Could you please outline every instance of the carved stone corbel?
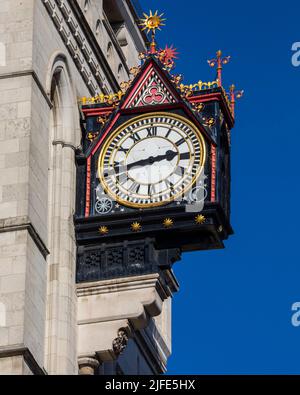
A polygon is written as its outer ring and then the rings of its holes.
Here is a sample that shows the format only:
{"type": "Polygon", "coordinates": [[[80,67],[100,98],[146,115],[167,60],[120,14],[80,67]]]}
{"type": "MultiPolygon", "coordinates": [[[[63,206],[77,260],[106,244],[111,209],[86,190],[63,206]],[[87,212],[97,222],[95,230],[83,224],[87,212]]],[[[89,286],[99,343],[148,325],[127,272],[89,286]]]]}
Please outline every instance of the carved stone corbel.
{"type": "Polygon", "coordinates": [[[112,344],[113,350],[117,358],[123,351],[124,351],[128,343],[128,339],[129,339],[127,332],[125,328],[121,328],[118,332],[118,336],[114,339],[112,344]]]}
{"type": "Polygon", "coordinates": [[[147,327],[151,318],[161,314],[164,301],[177,291],[178,285],[171,271],[169,270],[163,270],[158,273],[153,273],[140,276],[136,276],[84,283],[77,285],[78,306],[78,352],[79,356],[91,355],[96,354],[98,359],[103,362],[116,360],[121,353],[125,350],[131,333],[147,327]]]}

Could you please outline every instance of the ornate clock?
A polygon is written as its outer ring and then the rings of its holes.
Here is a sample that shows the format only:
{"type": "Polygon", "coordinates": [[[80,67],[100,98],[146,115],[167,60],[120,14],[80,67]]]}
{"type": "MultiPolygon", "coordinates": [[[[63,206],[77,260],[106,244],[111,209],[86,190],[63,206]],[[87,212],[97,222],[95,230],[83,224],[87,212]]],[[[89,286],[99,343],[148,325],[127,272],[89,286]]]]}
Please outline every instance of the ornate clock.
{"type": "Polygon", "coordinates": [[[187,86],[180,84],[180,80],[169,73],[166,61],[156,54],[147,54],[142,67],[133,69],[134,77],[132,81],[122,85],[123,91],[115,95],[99,96],[83,103],[82,110],[84,117],[82,150],[77,151],[77,192],[75,222],[76,237],[78,248],[77,271],[77,281],[87,281],[156,272],[170,266],[179,257],[181,252],[204,249],[223,248],[223,242],[232,232],[230,222],[230,131],[234,123],[233,114],[223,89],[217,82],[187,86]]]}
{"type": "Polygon", "coordinates": [[[122,205],[134,208],[147,208],[165,205],[177,199],[181,199],[184,194],[192,188],[202,174],[206,157],[206,146],[201,132],[187,119],[178,115],[162,112],[158,112],[132,118],[127,122],[119,126],[108,138],[101,151],[98,163],[98,171],[101,184],[109,196],[122,205]]]}

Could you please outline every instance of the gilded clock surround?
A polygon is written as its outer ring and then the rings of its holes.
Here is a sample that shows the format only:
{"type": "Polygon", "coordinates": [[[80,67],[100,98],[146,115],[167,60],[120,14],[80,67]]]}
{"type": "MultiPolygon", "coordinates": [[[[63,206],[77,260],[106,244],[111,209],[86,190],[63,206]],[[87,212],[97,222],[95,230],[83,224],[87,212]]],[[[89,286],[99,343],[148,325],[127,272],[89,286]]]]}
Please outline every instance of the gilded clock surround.
{"type": "MultiPolygon", "coordinates": [[[[178,114],[163,112],[153,112],[146,115],[142,115],[132,118],[125,123],[119,126],[107,139],[101,150],[98,162],[98,175],[103,188],[108,195],[122,205],[133,208],[149,208],[163,206],[172,202],[190,190],[196,181],[201,175],[203,171],[206,160],[206,145],[202,134],[194,124],[186,118],[178,114]],[[169,200],[165,201],[148,203],[137,203],[129,202],[121,198],[112,192],[108,186],[103,173],[105,157],[106,153],[112,142],[116,137],[121,132],[138,121],[142,121],[153,117],[170,118],[185,124],[193,132],[199,143],[200,147],[200,164],[195,175],[192,178],[188,185],[181,191],[173,196],[170,196],[169,200]]],[[[138,128],[133,132],[138,132],[140,128],[138,128]]]]}

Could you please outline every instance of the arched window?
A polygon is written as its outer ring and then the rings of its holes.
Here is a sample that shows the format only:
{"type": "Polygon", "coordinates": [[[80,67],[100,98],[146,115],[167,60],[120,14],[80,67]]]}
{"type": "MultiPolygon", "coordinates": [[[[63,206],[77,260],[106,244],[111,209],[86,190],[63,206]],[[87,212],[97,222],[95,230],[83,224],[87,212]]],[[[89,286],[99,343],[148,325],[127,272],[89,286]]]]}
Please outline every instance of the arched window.
{"type": "Polygon", "coordinates": [[[112,58],[113,52],[112,44],[113,43],[109,42],[107,48],[107,59],[110,60],[108,59],[112,58]]]}
{"type": "Polygon", "coordinates": [[[101,22],[100,18],[99,20],[98,18],[96,25],[96,29],[95,31],[96,35],[99,35],[101,32],[102,27],[101,22]]]}
{"type": "Polygon", "coordinates": [[[118,69],[118,74],[117,76],[118,82],[121,82],[125,80],[125,75],[124,68],[122,64],[119,64],[118,69]]]}
{"type": "Polygon", "coordinates": [[[114,58],[113,47],[111,42],[110,41],[107,47],[107,60],[111,68],[114,70],[114,58]]]}
{"type": "Polygon", "coordinates": [[[85,0],[84,3],[84,11],[86,12],[88,9],[90,5],[90,0],[85,0]]]}

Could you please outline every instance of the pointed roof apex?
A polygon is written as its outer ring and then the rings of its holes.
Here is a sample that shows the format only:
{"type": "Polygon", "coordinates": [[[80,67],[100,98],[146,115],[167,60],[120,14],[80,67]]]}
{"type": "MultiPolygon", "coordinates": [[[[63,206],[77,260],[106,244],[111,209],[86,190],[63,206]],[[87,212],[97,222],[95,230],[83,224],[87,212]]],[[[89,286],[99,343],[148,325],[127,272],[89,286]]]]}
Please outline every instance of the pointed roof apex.
{"type": "Polygon", "coordinates": [[[128,89],[121,105],[121,109],[136,108],[149,105],[168,104],[178,102],[180,95],[168,76],[163,69],[162,66],[154,56],[149,56],[136,74],[134,79],[128,88],[128,89]]]}

